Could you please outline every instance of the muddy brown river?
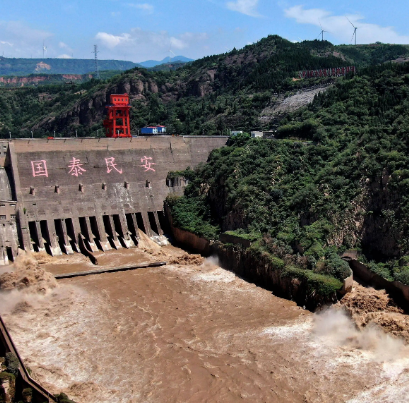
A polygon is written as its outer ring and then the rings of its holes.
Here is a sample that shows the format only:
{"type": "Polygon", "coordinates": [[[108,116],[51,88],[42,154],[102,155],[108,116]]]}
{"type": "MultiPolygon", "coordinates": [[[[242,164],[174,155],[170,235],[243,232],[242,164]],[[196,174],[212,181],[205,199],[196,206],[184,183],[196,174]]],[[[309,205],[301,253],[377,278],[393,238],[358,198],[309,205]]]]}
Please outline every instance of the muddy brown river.
{"type": "MultiPolygon", "coordinates": [[[[182,251],[172,247],[158,248],[147,243],[138,250],[109,253],[99,257],[102,265],[113,266],[134,261],[151,261],[166,260],[172,263],[162,267],[60,280],[59,285],[44,296],[13,293],[13,304],[3,309],[4,317],[20,353],[36,378],[53,393],[64,392],[79,403],[112,402],[201,402],[406,402],[409,391],[409,353],[403,344],[375,329],[362,339],[346,316],[336,312],[330,312],[318,317],[289,301],[278,298],[268,291],[247,282],[220,267],[211,259],[202,263],[200,258],[188,258],[182,251]]],[[[82,256],[71,258],[54,259],[43,266],[55,273],[90,269],[82,256]]]]}

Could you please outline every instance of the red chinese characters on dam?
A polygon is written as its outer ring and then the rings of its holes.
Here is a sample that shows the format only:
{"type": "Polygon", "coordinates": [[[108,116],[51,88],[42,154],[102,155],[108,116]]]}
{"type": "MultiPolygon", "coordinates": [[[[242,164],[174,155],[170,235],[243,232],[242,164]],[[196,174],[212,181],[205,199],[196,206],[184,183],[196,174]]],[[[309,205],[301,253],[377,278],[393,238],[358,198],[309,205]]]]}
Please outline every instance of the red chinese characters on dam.
{"type": "MultiPolygon", "coordinates": [[[[32,171],[32,176],[35,177],[44,176],[48,177],[47,160],[38,160],[36,161],[31,161],[32,171]]],[[[83,166],[83,164],[80,159],[73,157],[68,166],[69,170],[69,174],[77,177],[87,171],[83,166]]],[[[108,175],[109,174],[114,171],[118,172],[119,174],[123,174],[123,169],[118,167],[118,165],[115,161],[115,157],[106,157],[105,162],[108,175]]],[[[150,171],[156,172],[152,166],[157,164],[152,162],[152,157],[143,156],[140,161],[144,164],[139,166],[144,168],[145,172],[150,171]]]]}
{"type": "Polygon", "coordinates": [[[122,169],[118,169],[117,166],[117,164],[115,162],[115,158],[113,157],[108,157],[110,158],[105,158],[106,165],[107,169],[107,173],[109,173],[114,170],[115,170],[119,173],[122,174],[122,169]]]}
{"type": "Polygon", "coordinates": [[[154,170],[151,166],[156,164],[152,162],[151,163],[152,157],[149,157],[143,156],[145,157],[141,158],[141,162],[144,164],[140,166],[144,168],[145,168],[145,172],[149,171],[150,170],[154,172],[155,172],[155,168],[154,170]]]}
{"type": "Polygon", "coordinates": [[[41,176],[45,176],[48,177],[48,175],[47,164],[45,160],[40,160],[38,161],[31,161],[32,169],[32,173],[33,177],[41,176]]]}
{"type": "Polygon", "coordinates": [[[84,164],[80,163],[80,159],[77,159],[73,157],[72,161],[71,161],[69,166],[68,166],[70,169],[69,173],[73,176],[77,176],[82,175],[83,172],[87,172],[86,171],[82,166],[84,164]]]}

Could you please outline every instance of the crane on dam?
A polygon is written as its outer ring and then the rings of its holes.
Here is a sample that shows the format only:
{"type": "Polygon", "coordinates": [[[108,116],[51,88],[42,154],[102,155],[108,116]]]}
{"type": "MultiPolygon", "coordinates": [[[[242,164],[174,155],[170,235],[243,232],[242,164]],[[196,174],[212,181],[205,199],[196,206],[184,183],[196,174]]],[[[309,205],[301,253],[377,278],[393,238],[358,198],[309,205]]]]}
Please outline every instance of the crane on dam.
{"type": "MultiPolygon", "coordinates": [[[[129,95],[125,93],[126,94],[110,94],[110,104],[105,107],[107,110],[107,117],[103,122],[104,128],[105,126],[106,137],[111,138],[128,138],[132,137],[130,127],[130,112],[131,106],[129,103],[129,95]]],[[[155,135],[159,134],[163,135],[166,134],[166,126],[156,125],[158,126],[149,126],[141,129],[141,135],[155,135]]]]}
{"type": "Polygon", "coordinates": [[[131,108],[129,101],[129,94],[110,94],[110,104],[106,106],[107,112],[107,118],[103,122],[106,132],[106,137],[111,138],[128,138],[132,137],[130,127],[130,119],[129,112],[131,108]]]}

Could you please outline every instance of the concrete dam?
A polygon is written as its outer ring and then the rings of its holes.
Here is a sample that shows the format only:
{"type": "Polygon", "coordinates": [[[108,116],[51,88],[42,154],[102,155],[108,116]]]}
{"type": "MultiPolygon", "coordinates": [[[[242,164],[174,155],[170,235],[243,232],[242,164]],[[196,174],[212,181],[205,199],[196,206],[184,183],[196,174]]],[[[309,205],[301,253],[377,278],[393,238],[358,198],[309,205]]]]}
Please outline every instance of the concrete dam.
{"type": "Polygon", "coordinates": [[[38,139],[20,139],[0,142],[0,264],[6,264],[16,256],[19,248],[34,251],[46,250],[51,255],[69,254],[80,251],[81,244],[91,251],[105,251],[112,248],[131,247],[137,244],[138,228],[151,237],[163,235],[163,228],[166,224],[163,208],[164,199],[171,193],[181,193],[185,184],[180,181],[167,180],[168,172],[192,168],[206,161],[211,151],[226,145],[227,137],[187,136],[175,137],[165,136],[118,139],[103,138],[38,139]]]}

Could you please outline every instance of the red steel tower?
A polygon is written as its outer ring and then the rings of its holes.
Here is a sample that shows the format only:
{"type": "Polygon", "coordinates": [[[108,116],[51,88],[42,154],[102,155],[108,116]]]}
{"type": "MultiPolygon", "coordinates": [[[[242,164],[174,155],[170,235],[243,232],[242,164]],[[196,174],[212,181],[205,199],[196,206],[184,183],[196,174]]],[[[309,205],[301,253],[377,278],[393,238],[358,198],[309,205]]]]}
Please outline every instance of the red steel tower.
{"type": "Polygon", "coordinates": [[[111,94],[110,97],[110,105],[106,105],[107,111],[107,118],[102,122],[106,130],[106,137],[116,138],[121,137],[131,137],[129,113],[131,107],[129,104],[129,94],[111,94]]]}

